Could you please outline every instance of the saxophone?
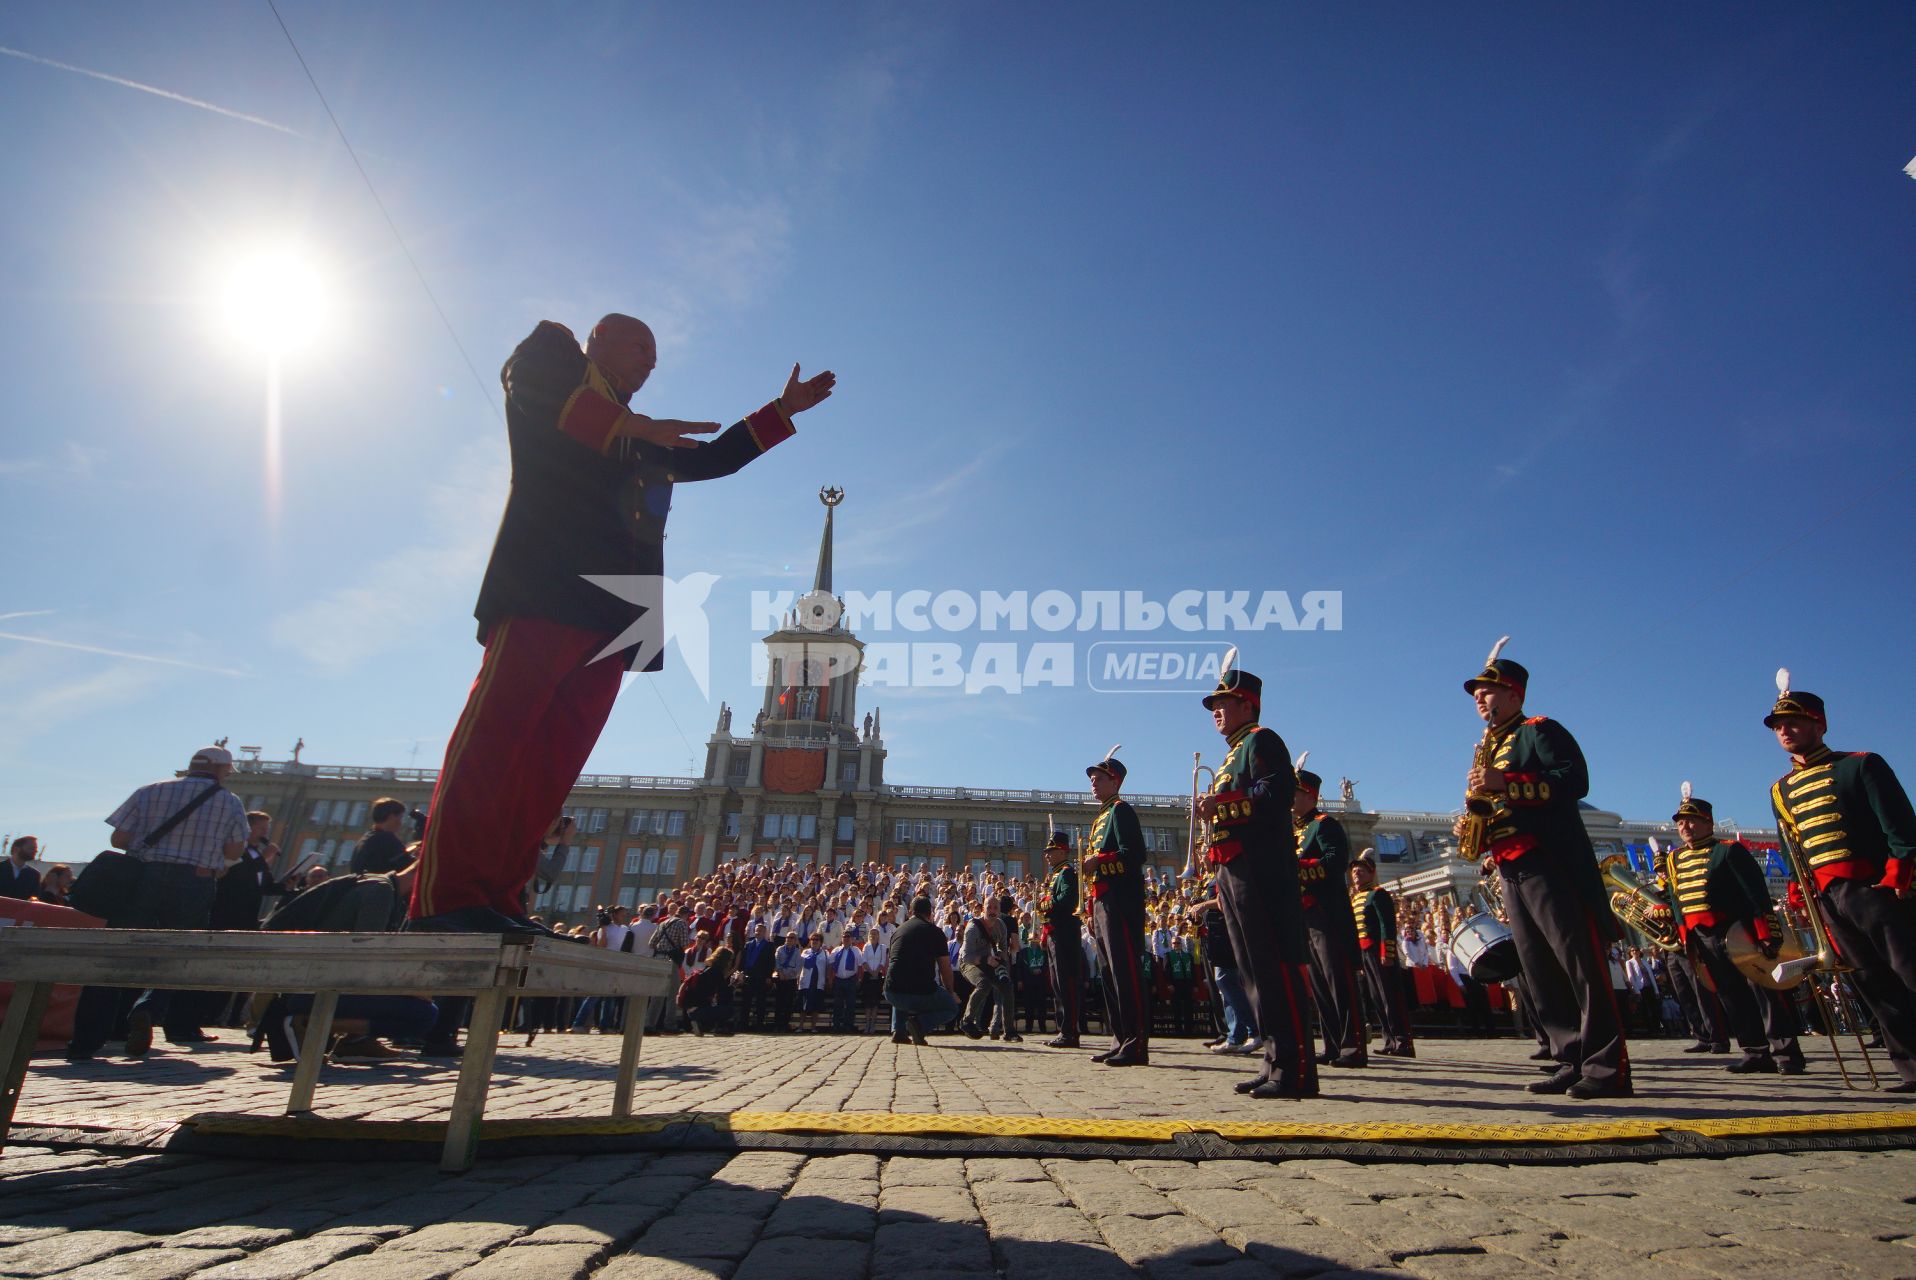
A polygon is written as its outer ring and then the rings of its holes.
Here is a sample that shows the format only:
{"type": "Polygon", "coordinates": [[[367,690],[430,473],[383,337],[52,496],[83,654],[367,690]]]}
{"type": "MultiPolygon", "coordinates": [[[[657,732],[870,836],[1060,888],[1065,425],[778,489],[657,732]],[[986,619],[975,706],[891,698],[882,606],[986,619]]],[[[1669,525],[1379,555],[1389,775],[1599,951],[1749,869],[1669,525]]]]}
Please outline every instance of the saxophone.
{"type": "MultiPolygon", "coordinates": [[[[1497,798],[1493,793],[1477,790],[1466,792],[1461,830],[1458,838],[1457,859],[1474,863],[1481,861],[1487,849],[1489,821],[1494,812],[1497,798]]],[[[1483,736],[1473,754],[1472,771],[1490,767],[1495,730],[1487,726],[1483,736]]]]}

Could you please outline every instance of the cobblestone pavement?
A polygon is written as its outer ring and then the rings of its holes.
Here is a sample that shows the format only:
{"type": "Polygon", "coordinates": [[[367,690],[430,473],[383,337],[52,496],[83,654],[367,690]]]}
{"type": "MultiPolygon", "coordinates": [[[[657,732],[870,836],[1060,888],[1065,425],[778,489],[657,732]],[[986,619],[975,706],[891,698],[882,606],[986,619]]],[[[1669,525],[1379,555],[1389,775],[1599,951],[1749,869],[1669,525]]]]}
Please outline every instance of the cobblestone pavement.
{"type": "MultiPolygon", "coordinates": [[[[1783,1276],[1814,1267],[1831,1276],[1916,1276],[1916,1152],[1825,1152],[1577,1166],[1355,1164],[1340,1160],[1056,1160],[675,1153],[483,1160],[472,1173],[448,1178],[426,1164],[281,1163],[24,1148],[0,1158],[0,1276],[97,1280],[439,1280],[443,1277],[626,1280],[809,1280],[951,1276],[1061,1277],[1496,1276],[1783,1276]]],[[[1740,1080],[1720,1072],[1723,1061],[1639,1046],[1641,1098],[1593,1107],[1534,1101],[1514,1087],[1533,1075],[1517,1042],[1432,1042],[1420,1059],[1327,1078],[1328,1098],[1314,1104],[1246,1104],[1224,1086],[1242,1068],[1175,1042],[1157,1046],[1151,1070],[1100,1071],[1072,1053],[944,1040],[916,1050],[873,1038],[678,1038],[648,1041],[644,1109],[879,1109],[1192,1118],[1501,1120],[1888,1109],[1893,1098],[1839,1094],[1826,1060],[1806,1080],[1740,1080]]],[[[284,1100],[285,1074],[221,1046],[133,1063],[35,1066],[22,1107],[22,1125],[127,1114],[156,1122],[198,1110],[272,1110],[284,1100]]],[[[502,1056],[493,1115],[593,1114],[606,1106],[612,1038],[556,1037],[502,1056]]],[[[450,1088],[450,1071],[334,1068],[319,1095],[323,1114],[399,1118],[432,1114],[450,1088]]]]}
{"type": "MultiPolygon", "coordinates": [[[[1365,1071],[1324,1071],[1322,1098],[1304,1105],[1261,1102],[1236,1095],[1229,1084],[1253,1072],[1250,1059],[1207,1054],[1192,1040],[1158,1040],[1149,1069],[1110,1070],[1088,1063],[1089,1050],[1069,1051],[939,1036],[928,1049],[892,1045],[888,1036],[760,1035],[703,1038],[647,1036],[635,1106],[638,1111],[898,1111],[1090,1118],[1531,1123],[1544,1121],[1908,1109],[1911,1103],[1890,1094],[1845,1090],[1822,1042],[1807,1040],[1810,1073],[1794,1078],[1729,1076],[1722,1068],[1732,1057],[1682,1054],[1676,1040],[1635,1043],[1637,1098],[1589,1103],[1527,1095],[1520,1086],[1538,1077],[1527,1040],[1426,1040],[1414,1060],[1376,1058],[1365,1071]]],[[[145,1063],[106,1058],[84,1065],[37,1059],[25,1085],[18,1125],[94,1125],[161,1130],[199,1110],[277,1114],[283,1107],[292,1072],[224,1042],[189,1052],[158,1045],[145,1063]]],[[[528,1049],[519,1034],[502,1042],[488,1108],[492,1118],[602,1115],[609,1112],[618,1038],[596,1034],[542,1036],[528,1049]]],[[[328,1067],[316,1100],[320,1115],[386,1120],[444,1118],[457,1074],[451,1066],[408,1060],[389,1067],[328,1067]]]]}

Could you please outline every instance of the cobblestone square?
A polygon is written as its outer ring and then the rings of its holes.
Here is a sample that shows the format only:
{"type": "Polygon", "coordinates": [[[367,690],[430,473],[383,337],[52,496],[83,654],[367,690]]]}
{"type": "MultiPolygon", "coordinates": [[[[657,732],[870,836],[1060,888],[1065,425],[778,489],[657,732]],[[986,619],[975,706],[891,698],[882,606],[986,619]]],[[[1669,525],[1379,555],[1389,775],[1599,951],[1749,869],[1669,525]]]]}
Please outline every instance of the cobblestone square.
{"type": "MultiPolygon", "coordinates": [[[[236,1280],[482,1277],[570,1278],[1004,1276],[1519,1276],[1745,1276],[1753,1272],[1916,1277],[1916,1151],[1822,1151],[1567,1165],[1363,1163],[1339,1159],[1029,1159],[746,1151],[484,1158],[469,1175],[443,1176],[428,1163],[253,1160],[21,1145],[0,1158],[0,1276],[236,1280]]],[[[1149,1069],[1101,1070],[1079,1053],[940,1037],[923,1050],[871,1037],[647,1038],[640,1111],[923,1112],[1065,1118],[1541,1123],[1897,1111],[1896,1098],[1843,1090],[1820,1044],[1806,1078],[1749,1080],[1722,1073],[1723,1059],[1638,1046],[1638,1098],[1589,1106],[1522,1093],[1535,1072],[1518,1041],[1426,1041],[1418,1059],[1326,1074],[1324,1099],[1304,1104],[1254,1103],[1228,1089],[1247,1066],[1180,1040],[1158,1043],[1149,1069]]],[[[192,1052],[158,1050],[147,1063],[36,1064],[17,1120],[21,1137],[73,1125],[162,1139],[185,1116],[206,1111],[276,1114],[288,1073],[226,1043],[192,1052]]],[[[529,1118],[602,1115],[610,1099],[614,1037],[576,1035],[502,1047],[489,1117],[529,1118]]],[[[442,1117],[455,1073],[407,1063],[385,1068],[329,1067],[317,1101],[324,1116],[398,1120],[442,1117]]]]}

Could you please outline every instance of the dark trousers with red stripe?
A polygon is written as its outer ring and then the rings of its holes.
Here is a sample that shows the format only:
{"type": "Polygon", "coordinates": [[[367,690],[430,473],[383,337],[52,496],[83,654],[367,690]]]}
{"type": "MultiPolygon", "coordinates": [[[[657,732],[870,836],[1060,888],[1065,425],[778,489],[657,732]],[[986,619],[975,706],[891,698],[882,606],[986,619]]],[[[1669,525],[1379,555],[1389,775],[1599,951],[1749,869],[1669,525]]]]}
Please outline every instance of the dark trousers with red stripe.
{"type": "Polygon", "coordinates": [[[1719,1046],[1727,1046],[1729,1036],[1719,1002],[1714,992],[1706,988],[1698,978],[1695,968],[1686,955],[1672,954],[1666,957],[1666,972],[1670,978],[1673,991],[1693,1034],[1699,1042],[1719,1046]]]}
{"type": "Polygon", "coordinates": [[[1048,958],[1052,992],[1056,1000],[1061,1036],[1068,1040],[1077,1040],[1082,1026],[1080,1009],[1084,980],[1084,953],[1081,932],[1074,918],[1070,925],[1049,925],[1045,944],[1048,958]]]}
{"type": "Polygon", "coordinates": [[[1728,929],[1743,927],[1735,924],[1696,925],[1688,931],[1692,953],[1713,982],[1730,1033],[1746,1055],[1761,1057],[1771,1052],[1765,1014],[1765,1005],[1756,989],[1731,960],[1726,937],[1728,929]]]}
{"type": "MultiPolygon", "coordinates": [[[[1310,984],[1327,1057],[1366,1058],[1368,1043],[1356,986],[1358,950],[1356,940],[1333,927],[1322,927],[1314,919],[1308,924],[1310,984]]],[[[1334,909],[1344,907],[1344,900],[1336,899],[1331,904],[1334,909]]]]}
{"type": "Polygon", "coordinates": [[[1763,1010],[1766,1033],[1772,1053],[1781,1058],[1800,1059],[1802,1055],[1799,1038],[1801,1023],[1793,997],[1789,993],[1765,987],[1758,987],[1757,992],[1763,1010]]]}
{"type": "Polygon", "coordinates": [[[1310,1097],[1318,1093],[1318,1067],[1306,1019],[1308,995],[1305,965],[1285,958],[1285,951],[1275,931],[1277,891],[1270,878],[1278,872],[1248,853],[1218,866],[1217,888],[1230,946],[1238,964],[1238,974],[1253,1009],[1258,1028],[1268,1037],[1262,1077],[1291,1093],[1310,1097]]]}
{"type": "Polygon", "coordinates": [[[1904,1081],[1916,1081],[1916,899],[1900,899],[1889,891],[1855,879],[1837,879],[1818,894],[1832,938],[1844,963],[1855,967],[1855,984],[1874,1014],[1891,1061],[1904,1081]]]}
{"type": "Polygon", "coordinates": [[[1127,1056],[1148,1057],[1149,1044],[1147,1001],[1142,981],[1143,927],[1141,912],[1112,905],[1108,897],[1094,900],[1093,917],[1103,975],[1103,989],[1107,1023],[1113,1033],[1112,1053],[1127,1056]]]}
{"type": "Polygon", "coordinates": [[[481,668],[449,743],[434,793],[409,914],[414,919],[469,907],[488,907],[512,916],[524,911],[523,891],[535,872],[540,841],[558,815],[607,721],[619,690],[624,664],[617,654],[593,661],[613,637],[541,619],[515,617],[499,622],[489,632],[481,668]]]}
{"type": "Polygon", "coordinates": [[[1384,964],[1375,945],[1361,952],[1362,971],[1384,1031],[1384,1047],[1394,1053],[1410,1054],[1415,1052],[1410,1021],[1397,966],[1384,964]]]}
{"type": "Polygon", "coordinates": [[[1628,1086],[1631,1078],[1622,1022],[1596,917],[1570,878],[1542,863],[1547,851],[1537,850],[1518,860],[1502,864],[1509,923],[1537,1015],[1555,1059],[1594,1084],[1628,1086]]]}

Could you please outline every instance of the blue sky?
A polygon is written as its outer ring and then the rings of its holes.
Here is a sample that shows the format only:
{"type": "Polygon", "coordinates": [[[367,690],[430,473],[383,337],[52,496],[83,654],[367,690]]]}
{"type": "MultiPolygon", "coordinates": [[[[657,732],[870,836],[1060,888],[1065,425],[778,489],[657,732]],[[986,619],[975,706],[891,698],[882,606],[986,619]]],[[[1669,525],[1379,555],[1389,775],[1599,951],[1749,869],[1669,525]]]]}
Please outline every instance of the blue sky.
{"type": "MultiPolygon", "coordinates": [[[[749,720],[750,593],[809,583],[823,483],[843,486],[837,585],[868,590],[1340,590],[1342,630],[1223,636],[1268,683],[1266,722],[1376,807],[1454,808],[1476,724],[1459,686],[1500,633],[1533,672],[1531,710],[1561,718],[1583,742],[1603,807],[1661,816],[1687,777],[1727,815],[1757,822],[1781,757],[1760,724],[1778,664],[1831,701],[1834,740],[1915,768],[1908,655],[1916,241],[1914,12],[1897,6],[1588,7],[980,5],[394,7],[287,0],[280,10],[479,375],[470,373],[265,6],[67,5],[1,11],[0,355],[11,397],[0,431],[1,614],[0,627],[0,829],[37,831],[67,858],[103,847],[107,811],[217,736],[327,763],[436,764],[479,657],[469,613],[507,479],[495,370],[541,317],[584,328],[613,308],[654,321],[662,359],[636,407],[663,416],[735,420],[776,394],[792,361],[838,371],[840,392],[787,443],[734,478],[679,491],[667,572],[714,572],[712,702],[680,663],[625,692],[590,768],[683,774],[725,697],[749,720]],[[283,500],[265,486],[265,362],[210,321],[212,280],[248,244],[289,236],[320,262],[334,305],[326,333],[283,367],[283,500]]],[[[879,689],[894,782],[1075,788],[1084,763],[1121,740],[1138,790],[1183,791],[1192,750],[1217,751],[1205,714],[1190,699],[1097,694],[1080,686],[1009,694],[879,689]]]]}

